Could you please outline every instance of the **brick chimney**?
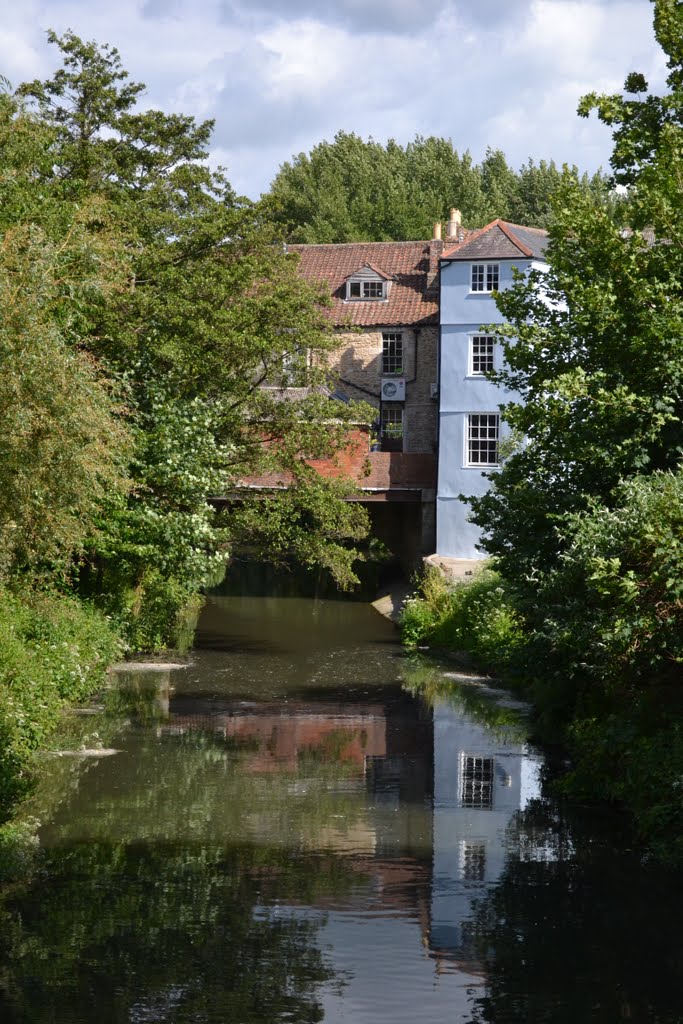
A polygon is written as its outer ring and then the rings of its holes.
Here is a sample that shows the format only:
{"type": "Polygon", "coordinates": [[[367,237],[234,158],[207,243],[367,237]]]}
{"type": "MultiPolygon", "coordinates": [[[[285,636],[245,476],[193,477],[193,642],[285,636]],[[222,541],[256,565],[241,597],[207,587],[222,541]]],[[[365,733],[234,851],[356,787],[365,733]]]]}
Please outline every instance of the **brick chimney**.
{"type": "Polygon", "coordinates": [[[434,236],[431,241],[427,243],[428,263],[427,277],[425,291],[429,293],[436,291],[438,283],[439,267],[439,261],[443,251],[444,244],[440,236],[441,224],[435,225],[434,236]],[[439,229],[438,236],[436,231],[437,225],[439,229]]]}

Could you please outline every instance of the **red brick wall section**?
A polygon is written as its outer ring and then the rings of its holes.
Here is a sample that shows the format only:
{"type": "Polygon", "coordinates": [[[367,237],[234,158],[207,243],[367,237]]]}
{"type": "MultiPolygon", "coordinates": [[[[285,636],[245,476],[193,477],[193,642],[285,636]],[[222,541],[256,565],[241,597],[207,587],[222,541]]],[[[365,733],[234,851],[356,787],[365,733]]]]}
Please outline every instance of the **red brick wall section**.
{"type": "MultiPolygon", "coordinates": [[[[334,459],[310,460],[310,464],[321,476],[329,478],[348,477],[361,489],[377,490],[434,488],[436,481],[436,460],[435,455],[424,453],[369,452],[369,438],[366,430],[355,428],[349,431],[347,444],[334,459]]],[[[285,474],[268,474],[244,478],[242,485],[265,487],[286,486],[291,483],[291,477],[285,474]]]]}

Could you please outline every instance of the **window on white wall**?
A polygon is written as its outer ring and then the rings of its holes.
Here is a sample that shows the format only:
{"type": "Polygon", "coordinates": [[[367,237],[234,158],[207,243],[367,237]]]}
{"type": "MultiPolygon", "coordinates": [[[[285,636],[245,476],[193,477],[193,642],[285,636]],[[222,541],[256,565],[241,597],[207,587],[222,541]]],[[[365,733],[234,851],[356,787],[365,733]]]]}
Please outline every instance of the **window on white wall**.
{"type": "Polygon", "coordinates": [[[494,368],[494,353],[495,337],[487,335],[474,335],[470,337],[470,347],[469,370],[470,375],[481,375],[494,368]]]}
{"type": "Polygon", "coordinates": [[[483,881],[485,877],[486,865],[486,843],[482,841],[475,841],[461,840],[459,846],[459,859],[462,878],[467,881],[483,881]]]}
{"type": "Polygon", "coordinates": [[[500,418],[498,413],[475,413],[467,415],[467,432],[466,465],[474,467],[494,467],[498,465],[498,451],[500,418]]]}
{"type": "Polygon", "coordinates": [[[461,755],[460,807],[475,809],[492,809],[493,803],[494,759],[485,757],[465,753],[461,755]]]}
{"type": "Polygon", "coordinates": [[[499,264],[491,263],[474,263],[471,268],[471,292],[488,293],[499,290],[499,264]]]}

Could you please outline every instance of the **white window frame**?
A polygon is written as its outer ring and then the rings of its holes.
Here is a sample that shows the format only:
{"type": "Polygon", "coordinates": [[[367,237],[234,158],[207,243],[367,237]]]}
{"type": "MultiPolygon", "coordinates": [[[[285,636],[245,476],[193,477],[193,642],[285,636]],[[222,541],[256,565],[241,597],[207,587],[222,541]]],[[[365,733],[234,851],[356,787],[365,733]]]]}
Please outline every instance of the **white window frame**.
{"type": "Polygon", "coordinates": [[[346,294],[346,300],[354,302],[373,301],[384,301],[387,297],[387,282],[380,279],[350,279],[347,281],[346,294]],[[354,285],[359,285],[360,295],[352,295],[351,290],[354,285]],[[377,289],[378,285],[380,294],[365,294],[365,290],[377,289]]]}
{"type": "Polygon", "coordinates": [[[472,810],[492,810],[494,805],[495,763],[495,758],[468,752],[460,752],[460,776],[459,799],[460,807],[472,810]]]}
{"type": "Polygon", "coordinates": [[[469,335],[468,356],[468,376],[478,378],[483,378],[486,371],[479,370],[475,370],[474,365],[474,350],[475,342],[479,339],[485,339],[491,342],[491,346],[492,350],[491,355],[492,359],[490,369],[495,369],[496,359],[496,336],[480,332],[475,332],[469,335]]]}
{"type": "Polygon", "coordinates": [[[405,371],[405,346],[403,332],[400,331],[382,332],[382,376],[403,375],[405,371]],[[392,359],[399,362],[398,368],[387,369],[385,359],[392,359]],[[391,350],[392,343],[398,349],[391,350]],[[400,355],[396,354],[397,350],[400,355]]]}
{"type": "Polygon", "coordinates": [[[487,845],[485,840],[459,840],[459,860],[460,876],[464,881],[473,882],[484,882],[486,874],[486,863],[487,845]]]}
{"type": "Polygon", "coordinates": [[[400,403],[382,403],[380,419],[380,431],[382,436],[386,435],[388,437],[398,440],[399,438],[403,441],[405,437],[405,423],[404,406],[400,403]],[[393,423],[385,422],[385,417],[388,422],[392,413],[397,414],[393,419],[393,423]],[[385,426],[391,427],[387,432],[385,426]],[[394,430],[390,429],[393,425],[394,430]]]}
{"type": "Polygon", "coordinates": [[[471,264],[470,273],[470,292],[479,295],[491,294],[500,290],[500,264],[497,262],[489,262],[479,261],[471,264]]]}
{"type": "Polygon", "coordinates": [[[500,466],[499,446],[500,444],[500,411],[485,411],[469,412],[464,415],[464,454],[463,464],[465,468],[480,469],[494,469],[500,466]],[[494,417],[496,421],[496,438],[495,436],[497,459],[495,462],[475,462],[471,461],[471,453],[470,442],[476,440],[483,440],[480,438],[472,438],[471,433],[472,429],[475,425],[479,430],[483,424],[473,424],[472,420],[474,416],[479,417],[485,416],[490,417],[494,417]]]}

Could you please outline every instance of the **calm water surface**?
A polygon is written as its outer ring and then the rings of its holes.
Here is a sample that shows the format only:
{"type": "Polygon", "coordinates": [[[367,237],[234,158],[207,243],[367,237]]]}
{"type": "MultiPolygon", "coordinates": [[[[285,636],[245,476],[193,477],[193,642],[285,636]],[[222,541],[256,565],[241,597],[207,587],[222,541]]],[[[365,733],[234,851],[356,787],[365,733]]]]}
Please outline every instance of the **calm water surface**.
{"type": "Polygon", "coordinates": [[[199,646],[183,669],[125,674],[105,697],[103,713],[72,715],[60,740],[66,750],[101,745],[119,752],[103,757],[67,756],[51,758],[34,809],[41,819],[42,869],[36,878],[13,891],[1,909],[0,1022],[35,1024],[172,1022],[176,1024],[341,1024],[581,1022],[672,1024],[683,1020],[680,879],[648,868],[627,848],[614,823],[561,811],[540,797],[540,757],[530,748],[514,711],[501,695],[452,681],[447,695],[440,666],[403,657],[393,627],[365,605],[290,599],[211,598],[200,622],[199,646]]]}

